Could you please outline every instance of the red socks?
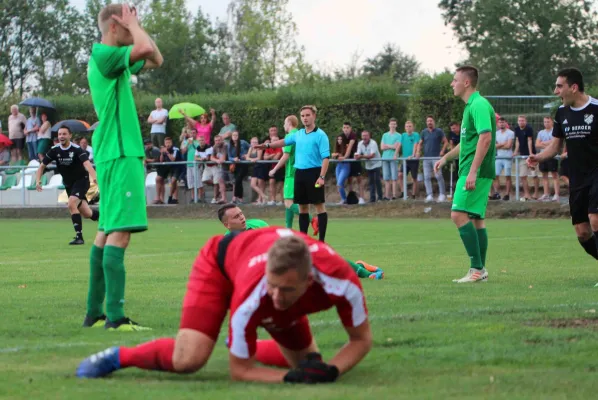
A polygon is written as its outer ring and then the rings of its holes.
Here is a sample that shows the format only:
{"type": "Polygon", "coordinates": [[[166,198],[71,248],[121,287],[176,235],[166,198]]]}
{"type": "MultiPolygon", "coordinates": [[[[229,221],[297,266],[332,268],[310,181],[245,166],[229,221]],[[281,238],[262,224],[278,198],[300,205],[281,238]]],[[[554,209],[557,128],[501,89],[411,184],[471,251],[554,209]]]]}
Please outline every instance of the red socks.
{"type": "Polygon", "coordinates": [[[119,352],[120,364],[122,368],[133,367],[149,370],[155,370],[175,372],[172,361],[175,343],[175,339],[171,338],[163,338],[157,340],[145,343],[132,348],[121,347],[119,352]]]}
{"type": "Polygon", "coordinates": [[[290,366],[277,344],[274,340],[258,340],[257,342],[255,358],[257,361],[265,365],[286,368],[290,368],[290,366]]]}

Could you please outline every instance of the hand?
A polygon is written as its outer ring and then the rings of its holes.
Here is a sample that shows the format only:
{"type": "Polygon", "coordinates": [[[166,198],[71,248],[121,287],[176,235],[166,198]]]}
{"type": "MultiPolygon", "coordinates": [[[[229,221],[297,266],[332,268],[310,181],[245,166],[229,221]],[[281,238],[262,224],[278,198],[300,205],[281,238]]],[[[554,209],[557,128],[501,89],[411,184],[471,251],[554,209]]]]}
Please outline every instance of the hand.
{"type": "Polygon", "coordinates": [[[252,148],[259,150],[263,150],[267,148],[266,145],[267,144],[260,144],[252,146],[252,148]]]}
{"type": "Polygon", "coordinates": [[[475,190],[476,187],[477,173],[470,171],[467,177],[466,182],[466,190],[470,191],[475,190]]]}
{"type": "Polygon", "coordinates": [[[446,160],[444,157],[434,163],[434,172],[437,173],[446,165],[446,160]]]}
{"type": "Polygon", "coordinates": [[[210,107],[210,112],[213,116],[215,113],[215,109],[211,108],[210,107]]]}
{"type": "Polygon", "coordinates": [[[40,192],[42,191],[42,187],[40,182],[36,182],[36,191],[40,192]]]}
{"type": "Polygon", "coordinates": [[[445,153],[444,151],[441,151],[439,155],[441,157],[443,157],[445,153]]]}
{"type": "Polygon", "coordinates": [[[277,171],[273,169],[269,171],[269,175],[270,177],[274,177],[276,172],[277,171]]]}
{"type": "Polygon", "coordinates": [[[325,182],[324,179],[320,178],[318,178],[318,180],[316,182],[316,186],[320,187],[324,186],[325,182]]]}
{"type": "Polygon", "coordinates": [[[339,375],[338,367],[324,363],[320,354],[318,353],[309,353],[306,359],[301,361],[298,367],[289,371],[284,378],[284,382],[289,383],[305,383],[309,384],[320,383],[330,383],[336,381],[339,375]]]}
{"type": "Polygon", "coordinates": [[[233,161],[238,162],[241,160],[237,157],[236,156],[233,160],[233,161]]]}
{"type": "Polygon", "coordinates": [[[340,161],[346,160],[345,159],[345,157],[343,156],[339,156],[336,158],[340,161]]]}
{"type": "Polygon", "coordinates": [[[127,4],[122,4],[122,16],[112,15],[112,19],[119,24],[124,28],[128,30],[132,27],[139,26],[139,22],[137,16],[137,12],[135,8],[131,7],[127,4]]]}
{"type": "Polygon", "coordinates": [[[531,168],[535,168],[538,164],[538,156],[534,154],[530,154],[530,155],[526,160],[526,164],[531,168]]]}

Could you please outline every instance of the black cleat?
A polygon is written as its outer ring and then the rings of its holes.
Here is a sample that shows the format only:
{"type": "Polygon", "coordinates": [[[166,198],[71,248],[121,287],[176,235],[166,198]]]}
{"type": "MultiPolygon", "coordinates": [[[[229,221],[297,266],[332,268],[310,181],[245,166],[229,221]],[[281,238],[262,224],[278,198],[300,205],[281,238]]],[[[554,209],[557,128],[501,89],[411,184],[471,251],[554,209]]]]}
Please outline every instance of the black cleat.
{"type": "Polygon", "coordinates": [[[106,317],[105,315],[101,315],[100,317],[94,317],[86,316],[85,318],[82,326],[85,328],[92,327],[101,327],[105,325],[106,317]]]}
{"type": "Polygon", "coordinates": [[[70,243],[69,241],[69,245],[83,245],[85,243],[82,237],[76,236],[70,243]]]}

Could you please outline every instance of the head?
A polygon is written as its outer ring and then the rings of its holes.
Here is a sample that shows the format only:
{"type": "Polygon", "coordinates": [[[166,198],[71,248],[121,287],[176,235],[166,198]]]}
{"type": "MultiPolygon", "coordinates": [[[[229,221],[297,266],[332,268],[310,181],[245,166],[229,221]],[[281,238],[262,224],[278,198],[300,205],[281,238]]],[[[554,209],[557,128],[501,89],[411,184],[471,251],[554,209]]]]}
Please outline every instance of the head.
{"type": "Polygon", "coordinates": [[[362,139],[365,144],[369,143],[371,136],[370,132],[364,130],[363,132],[362,130],[361,137],[362,139]]]}
{"type": "Polygon", "coordinates": [[[80,139],[79,143],[80,147],[84,150],[88,147],[88,143],[87,139],[83,137],[83,138],[80,139]]]}
{"type": "Polygon", "coordinates": [[[172,138],[168,137],[165,137],[164,140],[164,144],[166,148],[170,150],[173,146],[173,142],[172,138]]]}
{"type": "Polygon", "coordinates": [[[214,138],[214,146],[218,147],[222,146],[223,142],[223,138],[221,136],[217,135],[214,138]]]}
{"type": "Polygon", "coordinates": [[[352,126],[350,122],[344,122],[342,129],[343,133],[347,136],[348,136],[351,134],[352,130],[352,126]]]}
{"type": "Polygon", "coordinates": [[[148,150],[152,149],[153,145],[151,139],[144,139],[144,147],[147,151],[148,150]]]}
{"type": "Polygon", "coordinates": [[[163,107],[163,103],[161,98],[156,98],[155,102],[155,106],[157,109],[161,109],[163,107]]]}
{"type": "Polygon", "coordinates": [[[497,125],[500,130],[505,130],[507,125],[506,119],[502,117],[501,116],[498,120],[498,121],[497,125]]]}
{"type": "Polygon", "coordinates": [[[426,126],[431,130],[435,128],[435,121],[433,116],[432,115],[428,115],[427,117],[426,115],[426,126]]]}
{"type": "Polygon", "coordinates": [[[192,138],[196,138],[197,136],[197,131],[194,127],[193,129],[189,129],[189,133],[191,137],[192,138]]]}
{"type": "Polygon", "coordinates": [[[36,107],[30,107],[29,110],[30,116],[33,117],[36,115],[36,107]]]}
{"type": "Polygon", "coordinates": [[[346,149],[347,139],[345,135],[341,134],[337,136],[337,137],[335,145],[335,152],[337,153],[341,153],[341,155],[344,155],[346,149]]]}
{"type": "Polygon", "coordinates": [[[42,112],[40,116],[42,123],[45,123],[48,119],[47,114],[44,112],[42,112]]]}
{"type": "Polygon", "coordinates": [[[68,147],[70,143],[72,136],[72,134],[70,130],[67,126],[63,126],[59,128],[57,136],[59,142],[62,147],[68,147]]]}
{"type": "Polygon", "coordinates": [[[397,128],[397,119],[395,118],[391,118],[389,121],[389,129],[394,132],[397,128]]]}
{"type": "Polygon", "coordinates": [[[554,94],[560,97],[565,106],[571,106],[580,95],[583,95],[585,90],[582,72],[575,68],[567,68],[562,70],[558,73],[554,91],[554,94]]]}
{"type": "Polygon", "coordinates": [[[412,121],[406,121],[405,124],[405,132],[409,133],[409,134],[413,133],[414,129],[414,126],[412,122],[412,121]]]}
{"type": "Polygon", "coordinates": [[[301,120],[304,126],[310,128],[315,126],[315,122],[317,113],[317,109],[315,106],[311,105],[306,105],[301,108],[300,112],[301,120]]]}
{"type": "Polygon", "coordinates": [[[456,69],[453,80],[451,84],[455,96],[462,97],[469,93],[475,92],[477,86],[479,74],[476,68],[472,66],[463,66],[456,69]]]}
{"type": "Polygon", "coordinates": [[[527,120],[525,115],[519,115],[518,118],[518,126],[522,129],[524,129],[527,125],[527,120]]]}
{"type": "Polygon", "coordinates": [[[252,137],[250,141],[251,146],[254,147],[252,146],[257,146],[259,143],[259,139],[256,137],[252,137]]]}
{"type": "Polygon", "coordinates": [[[458,122],[452,121],[449,126],[452,133],[453,132],[455,134],[460,134],[460,125],[458,122]]]}
{"type": "Polygon", "coordinates": [[[302,238],[295,236],[287,236],[279,239],[274,243],[268,252],[266,266],[266,272],[267,292],[272,301],[273,305],[276,310],[285,310],[289,308],[298,301],[300,297],[304,295],[313,281],[312,268],[312,260],[310,251],[308,246],[302,238]]]}
{"type": "Polygon", "coordinates": [[[203,115],[202,113],[199,120],[200,124],[204,125],[208,123],[209,121],[208,114],[204,113],[203,115]]]}
{"type": "Polygon", "coordinates": [[[278,130],[277,126],[271,126],[268,131],[269,136],[272,140],[276,140],[278,137],[278,130]]]}
{"type": "Polygon", "coordinates": [[[197,139],[200,146],[203,147],[206,145],[206,141],[204,136],[202,135],[203,136],[199,136],[197,139]]]}
{"type": "Polygon", "coordinates": [[[235,143],[237,143],[239,140],[239,132],[237,131],[233,131],[231,135],[231,140],[235,143]]]}
{"type": "Polygon", "coordinates": [[[543,122],[545,130],[549,131],[553,129],[553,121],[552,117],[548,116],[546,116],[543,118],[543,122]]]}
{"type": "Polygon", "coordinates": [[[298,118],[294,115],[290,115],[285,118],[284,125],[284,129],[287,133],[293,130],[298,128],[298,118]]]}
{"type": "Polygon", "coordinates": [[[230,116],[226,113],[223,113],[221,117],[224,125],[229,125],[231,122],[230,116]]]}
{"type": "Polygon", "coordinates": [[[246,230],[246,219],[241,209],[234,204],[226,204],[218,209],[218,217],[220,221],[228,230],[233,231],[241,231],[246,230]]]}
{"type": "Polygon", "coordinates": [[[110,45],[123,46],[133,45],[133,38],[130,32],[119,24],[113,19],[113,16],[122,16],[123,4],[109,4],[101,10],[98,16],[98,27],[102,34],[102,40],[110,45]]]}
{"type": "Polygon", "coordinates": [[[10,111],[13,116],[17,116],[19,111],[17,105],[11,105],[10,111]]]}

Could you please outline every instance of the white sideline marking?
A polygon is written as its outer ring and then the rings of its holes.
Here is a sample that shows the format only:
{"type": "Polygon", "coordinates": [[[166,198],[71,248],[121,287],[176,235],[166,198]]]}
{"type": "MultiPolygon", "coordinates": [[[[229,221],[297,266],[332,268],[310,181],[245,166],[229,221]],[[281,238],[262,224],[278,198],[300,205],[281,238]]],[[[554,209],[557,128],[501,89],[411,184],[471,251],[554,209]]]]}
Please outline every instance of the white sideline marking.
{"type": "MultiPolygon", "coordinates": [[[[402,314],[394,314],[379,316],[374,315],[369,317],[369,321],[386,321],[396,319],[419,318],[446,316],[458,314],[471,314],[476,315],[496,311],[502,311],[506,313],[515,312],[556,309],[562,308],[581,309],[598,306],[598,302],[581,304],[576,303],[568,304],[559,304],[547,306],[529,307],[507,307],[503,308],[495,307],[496,308],[488,307],[468,309],[463,309],[451,312],[447,311],[432,311],[424,313],[402,314]]],[[[135,341],[128,341],[105,343],[107,342],[78,342],[56,343],[47,345],[27,346],[21,346],[5,348],[0,348],[0,354],[16,353],[24,351],[55,350],[55,349],[94,346],[103,346],[107,347],[129,345],[136,345],[151,340],[155,340],[157,337],[136,337],[135,341]]],[[[332,320],[310,320],[311,327],[330,326],[340,326],[340,321],[336,319],[332,320]]],[[[164,336],[174,337],[175,334],[164,336]]]]}

